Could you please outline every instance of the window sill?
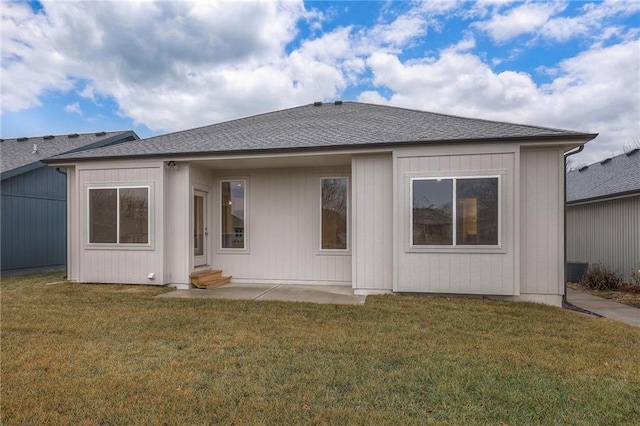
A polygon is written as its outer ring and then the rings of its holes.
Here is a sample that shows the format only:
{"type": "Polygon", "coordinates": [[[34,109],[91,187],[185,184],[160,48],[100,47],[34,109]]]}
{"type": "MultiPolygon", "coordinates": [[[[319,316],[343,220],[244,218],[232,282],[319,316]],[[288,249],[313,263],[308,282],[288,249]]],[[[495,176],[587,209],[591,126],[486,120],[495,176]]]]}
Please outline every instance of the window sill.
{"type": "Polygon", "coordinates": [[[322,256],[351,256],[351,251],[349,250],[331,250],[325,249],[327,250],[318,250],[315,255],[322,256]]]}
{"type": "Polygon", "coordinates": [[[155,250],[155,246],[148,244],[143,245],[139,244],[89,244],[85,246],[85,250],[106,250],[129,251],[151,251],[155,250]]]}
{"type": "Polygon", "coordinates": [[[441,253],[460,254],[464,253],[477,254],[505,254],[507,251],[505,247],[497,246],[413,246],[405,249],[405,253],[441,253]]]}

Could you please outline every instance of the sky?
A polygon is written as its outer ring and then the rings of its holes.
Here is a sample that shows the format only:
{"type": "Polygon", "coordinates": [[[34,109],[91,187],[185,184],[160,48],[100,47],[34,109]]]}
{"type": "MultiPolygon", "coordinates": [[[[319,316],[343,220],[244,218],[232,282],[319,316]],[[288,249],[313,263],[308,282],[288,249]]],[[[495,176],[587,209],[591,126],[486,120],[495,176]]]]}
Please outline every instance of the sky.
{"type": "Polygon", "coordinates": [[[148,1],[38,1],[1,3],[1,137],[6,138],[133,129],[141,138],[320,101],[346,100],[389,105],[455,115],[597,133],[600,135],[572,160],[577,165],[599,161],[640,144],[640,0],[587,1],[514,1],[510,0],[444,1],[263,1],[180,2],[148,1]]]}

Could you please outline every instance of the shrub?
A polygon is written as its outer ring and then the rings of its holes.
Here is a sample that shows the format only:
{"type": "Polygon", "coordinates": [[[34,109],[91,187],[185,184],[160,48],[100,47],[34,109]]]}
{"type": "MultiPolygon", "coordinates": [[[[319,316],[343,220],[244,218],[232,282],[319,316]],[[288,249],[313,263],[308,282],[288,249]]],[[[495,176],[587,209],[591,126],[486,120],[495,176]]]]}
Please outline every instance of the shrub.
{"type": "Polygon", "coordinates": [[[640,267],[637,269],[632,271],[631,275],[630,275],[628,280],[628,284],[635,289],[640,291],[640,267]]]}
{"type": "Polygon", "coordinates": [[[594,264],[589,266],[580,283],[589,289],[598,290],[617,290],[621,282],[620,276],[604,265],[598,264],[594,264]]]}

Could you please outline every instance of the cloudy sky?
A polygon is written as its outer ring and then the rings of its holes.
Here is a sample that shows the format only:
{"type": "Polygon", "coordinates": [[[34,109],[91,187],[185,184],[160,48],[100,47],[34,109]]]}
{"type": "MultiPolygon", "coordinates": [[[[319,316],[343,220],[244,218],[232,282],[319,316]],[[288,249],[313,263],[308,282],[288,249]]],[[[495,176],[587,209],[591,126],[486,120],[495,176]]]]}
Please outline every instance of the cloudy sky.
{"type": "Polygon", "coordinates": [[[522,1],[500,0],[454,1],[336,1],[306,2],[292,0],[260,2],[80,1],[2,2],[2,138],[131,128],[144,137],[318,101],[347,100],[394,105],[442,113],[600,133],[575,161],[587,164],[622,152],[624,145],[640,144],[640,1],[522,1]]]}

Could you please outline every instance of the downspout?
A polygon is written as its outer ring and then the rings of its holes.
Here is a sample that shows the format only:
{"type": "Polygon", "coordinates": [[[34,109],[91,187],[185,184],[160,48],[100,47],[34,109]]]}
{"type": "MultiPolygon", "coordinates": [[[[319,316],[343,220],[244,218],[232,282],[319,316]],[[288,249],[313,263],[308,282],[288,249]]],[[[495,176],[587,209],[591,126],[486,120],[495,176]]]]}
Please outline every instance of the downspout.
{"type": "Polygon", "coordinates": [[[564,154],[564,194],[563,217],[564,222],[563,226],[564,238],[563,246],[564,252],[563,256],[564,270],[564,290],[562,298],[562,302],[563,306],[575,307],[567,301],[567,280],[568,276],[567,265],[567,212],[566,208],[567,200],[567,159],[568,157],[579,153],[583,151],[585,145],[580,145],[577,150],[564,154]]]}
{"type": "MultiPolygon", "coordinates": [[[[65,176],[65,192],[68,184],[67,179],[67,172],[63,170],[59,167],[54,168],[58,174],[59,173],[65,176]]],[[[67,279],[69,274],[68,267],[69,260],[67,257],[67,263],[65,271],[66,273],[63,278],[67,279]]],[[[67,210],[68,208],[67,201],[65,201],[65,216],[69,217],[68,216],[68,212],[67,210]]],[[[67,247],[68,241],[67,241],[65,245],[65,249],[67,247]]]]}

